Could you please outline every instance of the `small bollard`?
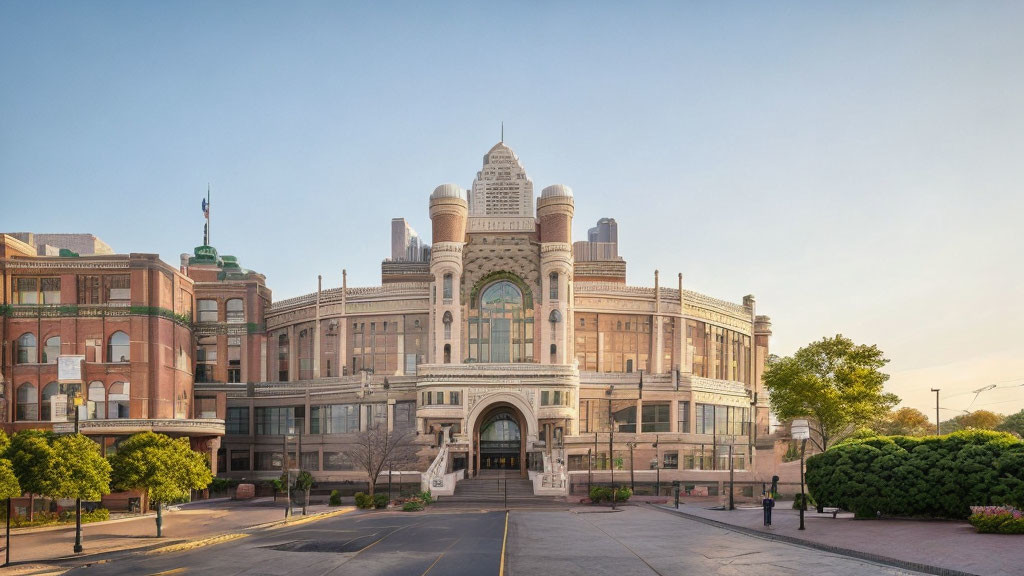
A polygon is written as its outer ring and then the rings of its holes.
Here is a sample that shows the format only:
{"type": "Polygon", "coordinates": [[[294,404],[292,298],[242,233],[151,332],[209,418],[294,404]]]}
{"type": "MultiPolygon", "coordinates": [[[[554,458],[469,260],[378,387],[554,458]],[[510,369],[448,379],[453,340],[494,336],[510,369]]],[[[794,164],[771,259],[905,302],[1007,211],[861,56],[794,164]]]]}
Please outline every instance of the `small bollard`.
{"type": "Polygon", "coordinates": [[[679,481],[673,481],[674,496],[674,500],[675,508],[678,509],[680,502],[680,485],[679,481]]]}

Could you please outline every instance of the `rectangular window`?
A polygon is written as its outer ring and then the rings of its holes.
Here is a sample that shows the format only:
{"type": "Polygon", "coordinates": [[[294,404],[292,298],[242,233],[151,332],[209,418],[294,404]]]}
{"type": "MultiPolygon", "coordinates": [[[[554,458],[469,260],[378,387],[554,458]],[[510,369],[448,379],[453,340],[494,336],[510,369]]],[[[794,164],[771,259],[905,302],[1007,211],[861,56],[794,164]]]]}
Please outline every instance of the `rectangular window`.
{"type": "Polygon", "coordinates": [[[289,406],[287,407],[259,407],[255,408],[256,435],[278,435],[293,434],[301,428],[304,415],[304,406],[289,406]]]}
{"type": "Polygon", "coordinates": [[[322,418],[323,422],[322,433],[327,434],[345,434],[359,431],[360,423],[359,404],[340,404],[338,405],[328,405],[321,407],[322,418]]]}
{"type": "Polygon", "coordinates": [[[345,453],[341,452],[324,452],[323,457],[323,469],[326,471],[350,471],[355,469],[354,465],[345,453]]]}
{"type": "Polygon", "coordinates": [[[206,299],[197,301],[198,322],[218,322],[218,306],[216,300],[206,299]]]}
{"type": "Polygon", "coordinates": [[[249,407],[228,407],[226,415],[226,434],[248,435],[250,433],[249,418],[249,407]]]}
{"type": "Polygon", "coordinates": [[[84,275],[78,277],[78,304],[100,304],[100,276],[88,276],[84,275]]]}
{"type": "Polygon", "coordinates": [[[450,391],[449,394],[449,404],[454,405],[461,405],[460,391],[450,391]]]}
{"type": "Polygon", "coordinates": [[[301,452],[301,469],[309,471],[320,471],[319,460],[319,452],[301,452]]]}
{"type": "Polygon", "coordinates": [[[542,391],[541,392],[541,405],[543,406],[550,405],[550,392],[546,390],[542,391]]]}
{"type": "Polygon", "coordinates": [[[439,390],[436,394],[436,404],[442,405],[445,404],[444,396],[444,392],[439,390]]]}
{"type": "Polygon", "coordinates": [[[691,433],[690,424],[690,419],[689,415],[690,403],[689,401],[680,401],[678,404],[678,427],[677,432],[682,433],[691,433]]]}
{"type": "Polygon", "coordinates": [[[230,450],[230,471],[251,471],[250,456],[249,450],[230,450]]]}
{"type": "Polygon", "coordinates": [[[120,275],[107,275],[103,277],[104,281],[104,294],[106,303],[113,304],[127,305],[130,301],[131,296],[130,289],[130,276],[125,273],[120,275]]]}
{"type": "Polygon", "coordinates": [[[19,304],[24,305],[35,305],[39,304],[38,293],[38,283],[36,278],[18,278],[15,283],[17,293],[14,300],[19,304]]]}
{"type": "Polygon", "coordinates": [[[663,455],[663,468],[668,469],[678,469],[678,453],[674,451],[670,452],[665,452],[663,455]]]}
{"type": "Polygon", "coordinates": [[[197,396],[194,400],[194,411],[197,418],[204,419],[217,419],[216,402],[216,398],[212,397],[203,397],[197,396]]]}
{"type": "Polygon", "coordinates": [[[387,415],[386,411],[387,405],[382,403],[376,403],[367,405],[367,429],[370,429],[378,425],[385,426],[387,415]]]}
{"type": "Polygon", "coordinates": [[[412,429],[415,425],[415,402],[405,401],[400,402],[396,402],[394,406],[395,416],[394,429],[398,430],[403,429],[412,429]]]}
{"type": "Polygon", "coordinates": [[[226,303],[226,321],[229,323],[245,323],[245,318],[242,299],[229,299],[226,303]]]}
{"type": "Polygon", "coordinates": [[[284,464],[281,452],[255,452],[255,471],[275,471],[283,469],[284,464]]]}
{"type": "Polygon", "coordinates": [[[643,404],[641,432],[666,432],[670,431],[670,406],[667,404],[643,404]]]}

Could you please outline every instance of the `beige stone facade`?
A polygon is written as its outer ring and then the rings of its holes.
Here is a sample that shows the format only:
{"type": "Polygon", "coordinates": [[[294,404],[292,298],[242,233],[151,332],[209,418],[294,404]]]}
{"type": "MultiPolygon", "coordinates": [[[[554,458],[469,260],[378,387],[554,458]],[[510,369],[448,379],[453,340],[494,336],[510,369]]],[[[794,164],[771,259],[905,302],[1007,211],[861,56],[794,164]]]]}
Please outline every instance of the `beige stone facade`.
{"type": "Polygon", "coordinates": [[[681,273],[664,286],[654,270],[651,287],[625,285],[625,261],[579,263],[574,260],[571,234],[575,195],[566,185],[547,186],[538,198],[517,155],[502,142],[490,149],[469,192],[452,183],[437,187],[429,198],[433,237],[429,267],[383,266],[381,287],[339,287],[273,303],[264,311],[265,379],[254,378],[251,370],[241,383],[219,382],[197,385],[197,396],[215,398],[226,407],[227,432],[221,452],[222,471],[233,478],[270,478],[280,474],[282,435],[292,428],[302,435],[302,465],[324,483],[365,480],[365,474],[345,456],[347,442],[367,426],[410,427],[418,433],[421,460],[405,473],[422,476],[423,485],[443,494],[461,477],[497,467],[532,477],[537,493],[579,493],[589,482],[627,481],[667,494],[674,479],[695,493],[720,491],[730,469],[746,493],[770,478],[776,461],[767,435],[769,407],[760,383],[771,331],[769,318],[757,315],[752,295],[734,303],[685,290],[681,273]],[[759,462],[759,444],[770,463],[759,462]]]}

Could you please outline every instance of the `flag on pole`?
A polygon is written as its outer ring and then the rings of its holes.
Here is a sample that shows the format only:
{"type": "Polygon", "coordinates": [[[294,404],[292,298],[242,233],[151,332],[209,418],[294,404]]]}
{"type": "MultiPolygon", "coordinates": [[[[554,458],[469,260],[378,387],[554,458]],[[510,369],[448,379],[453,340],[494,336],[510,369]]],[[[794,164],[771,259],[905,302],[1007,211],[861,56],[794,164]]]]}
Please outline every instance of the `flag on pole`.
{"type": "Polygon", "coordinates": [[[209,205],[208,200],[204,198],[202,201],[202,210],[206,218],[209,218],[209,205]]]}

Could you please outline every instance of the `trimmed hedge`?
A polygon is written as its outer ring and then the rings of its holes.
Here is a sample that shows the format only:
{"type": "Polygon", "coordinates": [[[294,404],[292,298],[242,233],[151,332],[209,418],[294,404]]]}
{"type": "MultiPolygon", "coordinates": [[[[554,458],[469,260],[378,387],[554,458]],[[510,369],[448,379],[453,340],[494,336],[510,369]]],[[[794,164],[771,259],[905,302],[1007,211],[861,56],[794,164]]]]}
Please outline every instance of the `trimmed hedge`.
{"type": "Polygon", "coordinates": [[[627,502],[632,495],[631,488],[623,486],[618,488],[614,493],[612,487],[598,486],[592,486],[589,493],[590,500],[594,503],[607,502],[612,502],[614,494],[615,502],[627,502]]]}
{"type": "Polygon", "coordinates": [[[976,529],[978,533],[1024,534],[1024,513],[1009,507],[972,507],[972,513],[968,520],[976,529]]]}
{"type": "Polygon", "coordinates": [[[329,506],[340,506],[342,503],[340,494],[338,490],[332,490],[329,497],[329,506]]]}
{"type": "Polygon", "coordinates": [[[896,436],[867,438],[844,443],[808,459],[806,477],[810,494],[820,506],[834,506],[853,511],[856,517],[874,517],[878,515],[953,518],[967,518],[971,513],[970,506],[1009,505],[1024,506],[1024,442],[1010,434],[976,430],[966,430],[943,436],[917,437],[896,436]]]}

